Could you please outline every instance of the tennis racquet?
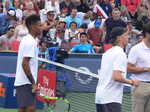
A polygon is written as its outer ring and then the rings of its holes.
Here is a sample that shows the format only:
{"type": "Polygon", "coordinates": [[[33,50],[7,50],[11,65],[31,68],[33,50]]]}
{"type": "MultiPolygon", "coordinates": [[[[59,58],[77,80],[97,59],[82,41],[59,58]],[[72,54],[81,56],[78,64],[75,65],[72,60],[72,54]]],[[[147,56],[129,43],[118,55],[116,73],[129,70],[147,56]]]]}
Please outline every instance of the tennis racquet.
{"type": "Polygon", "coordinates": [[[37,94],[45,100],[45,103],[43,104],[43,108],[40,109],[39,112],[69,112],[70,108],[70,104],[65,98],[59,97],[50,97],[44,96],[44,95],[40,93],[41,94],[37,94]],[[46,105],[46,110],[45,108],[46,105]]]}

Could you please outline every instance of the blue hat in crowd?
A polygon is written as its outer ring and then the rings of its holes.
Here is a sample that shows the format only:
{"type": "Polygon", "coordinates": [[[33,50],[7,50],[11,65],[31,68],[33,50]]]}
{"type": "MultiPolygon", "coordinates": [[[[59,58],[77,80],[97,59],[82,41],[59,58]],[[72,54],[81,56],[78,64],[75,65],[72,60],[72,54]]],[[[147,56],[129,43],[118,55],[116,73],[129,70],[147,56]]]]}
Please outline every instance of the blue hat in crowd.
{"type": "Polygon", "coordinates": [[[16,10],[15,7],[9,7],[8,10],[16,10]]]}
{"type": "Polygon", "coordinates": [[[41,47],[42,45],[42,43],[46,43],[47,41],[47,39],[45,38],[41,38],[39,44],[41,47]]]}
{"type": "Polygon", "coordinates": [[[101,23],[101,21],[100,20],[96,20],[94,23],[95,28],[96,27],[100,27],[101,23]]]}

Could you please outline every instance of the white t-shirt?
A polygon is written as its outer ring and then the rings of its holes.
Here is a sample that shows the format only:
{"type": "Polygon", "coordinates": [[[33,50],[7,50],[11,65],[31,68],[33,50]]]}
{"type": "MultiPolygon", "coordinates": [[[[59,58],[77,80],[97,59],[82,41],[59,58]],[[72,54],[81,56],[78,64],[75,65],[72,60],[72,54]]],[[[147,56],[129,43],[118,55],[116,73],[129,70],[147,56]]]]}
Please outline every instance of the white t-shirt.
{"type": "Polygon", "coordinates": [[[37,43],[35,39],[29,34],[23,38],[20,44],[18,54],[17,67],[16,72],[16,76],[14,85],[17,86],[25,85],[26,84],[31,84],[24,72],[22,65],[23,57],[31,57],[30,61],[29,62],[30,69],[32,74],[35,81],[36,83],[37,79],[37,73],[38,65],[38,61],[37,56],[38,58],[37,49],[37,43]]]}
{"type": "Polygon", "coordinates": [[[50,5],[52,5],[52,3],[53,2],[49,1],[48,2],[47,1],[45,5],[45,9],[49,6],[51,6],[53,8],[55,15],[56,18],[58,13],[59,14],[60,14],[60,10],[59,3],[55,2],[54,1],[55,6],[54,7],[50,5]]]}
{"type": "MultiPolygon", "coordinates": [[[[65,32],[65,39],[68,43],[69,38],[77,34],[78,32],[76,29],[75,32],[72,32],[71,29],[67,29],[65,32]]],[[[79,38],[79,34],[78,33],[78,38],[73,38],[71,41],[71,42],[78,43],[80,42],[79,38]]]]}
{"type": "Polygon", "coordinates": [[[6,33],[4,36],[3,34],[0,38],[0,47],[4,50],[10,50],[12,46],[13,36],[9,38],[7,38],[6,33]]]}
{"type": "Polygon", "coordinates": [[[97,104],[105,104],[114,102],[119,103],[123,102],[122,101],[123,90],[124,84],[119,82],[117,82],[112,79],[114,69],[115,70],[121,71],[121,75],[124,77],[126,77],[126,70],[127,64],[126,55],[121,47],[117,46],[115,46],[108,50],[103,54],[101,65],[101,70],[99,76],[99,80],[96,91],[95,102],[97,104]]]}
{"type": "Polygon", "coordinates": [[[84,17],[85,13],[81,12],[78,12],[76,17],[80,19],[83,25],[85,22],[88,26],[91,22],[90,18],[86,19],[84,19],[84,17]]]}
{"type": "Polygon", "coordinates": [[[21,21],[23,16],[23,13],[21,9],[17,9],[15,10],[16,14],[16,17],[20,19],[18,20],[21,21]]]}
{"type": "MultiPolygon", "coordinates": [[[[150,53],[150,50],[145,44],[143,40],[142,42],[132,47],[129,53],[128,58],[128,62],[135,65],[135,67],[143,68],[146,67],[150,67],[150,55],[149,57],[150,53]]],[[[150,81],[150,72],[142,72],[144,73],[132,74],[132,79],[137,79],[141,81],[150,81]]]]}
{"type": "MultiPolygon", "coordinates": [[[[88,24],[88,29],[95,27],[94,26],[94,24],[95,20],[91,22],[88,24]]],[[[102,26],[106,19],[102,19],[100,27],[101,30],[102,28],[102,26]]]]}

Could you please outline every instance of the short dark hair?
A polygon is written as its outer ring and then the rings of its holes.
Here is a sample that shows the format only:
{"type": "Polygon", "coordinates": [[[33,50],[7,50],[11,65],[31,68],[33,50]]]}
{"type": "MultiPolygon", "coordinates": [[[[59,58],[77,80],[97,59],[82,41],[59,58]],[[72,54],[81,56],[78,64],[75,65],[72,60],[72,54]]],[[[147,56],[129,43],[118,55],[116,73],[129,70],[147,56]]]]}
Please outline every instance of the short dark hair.
{"type": "Polygon", "coordinates": [[[15,27],[11,26],[9,28],[8,26],[8,31],[12,29],[15,29],[15,27]]]}
{"type": "Polygon", "coordinates": [[[146,37],[146,33],[149,33],[150,35],[150,23],[148,23],[144,25],[142,33],[143,33],[144,37],[146,37]]]}
{"type": "Polygon", "coordinates": [[[87,38],[87,33],[83,32],[81,33],[80,34],[80,38],[82,35],[86,35],[87,38]]]}
{"type": "Polygon", "coordinates": [[[29,30],[31,28],[29,27],[37,23],[37,21],[41,21],[40,16],[36,14],[34,14],[29,16],[25,19],[25,22],[26,26],[29,30]]]}
{"type": "Polygon", "coordinates": [[[85,23],[84,23],[79,27],[86,29],[88,28],[87,24],[85,23]]]}
{"type": "Polygon", "coordinates": [[[77,23],[74,21],[72,21],[69,25],[70,28],[71,24],[74,24],[72,23],[76,24],[76,28],[77,27],[77,23]]]}
{"type": "Polygon", "coordinates": [[[72,10],[77,10],[76,6],[75,8],[74,6],[71,10],[72,13],[72,10]]]}
{"type": "Polygon", "coordinates": [[[19,21],[19,19],[20,18],[16,17],[15,16],[14,21],[19,21]]]}
{"type": "Polygon", "coordinates": [[[138,34],[137,37],[137,39],[141,36],[145,37],[144,36],[143,34],[138,34]]]}

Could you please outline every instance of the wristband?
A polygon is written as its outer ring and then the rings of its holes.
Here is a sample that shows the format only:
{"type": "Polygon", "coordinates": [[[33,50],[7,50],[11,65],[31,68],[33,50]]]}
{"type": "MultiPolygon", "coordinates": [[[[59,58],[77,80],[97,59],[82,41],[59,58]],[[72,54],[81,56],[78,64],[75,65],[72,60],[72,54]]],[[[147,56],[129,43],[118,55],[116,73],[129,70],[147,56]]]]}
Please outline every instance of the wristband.
{"type": "Polygon", "coordinates": [[[32,74],[28,76],[27,75],[28,80],[32,83],[31,84],[35,83],[35,81],[32,75],[32,74]]]}
{"type": "Polygon", "coordinates": [[[132,80],[131,79],[132,83],[131,85],[134,85],[134,81],[132,80]]]}
{"type": "Polygon", "coordinates": [[[148,68],[144,68],[144,72],[148,72],[148,68]]]}

